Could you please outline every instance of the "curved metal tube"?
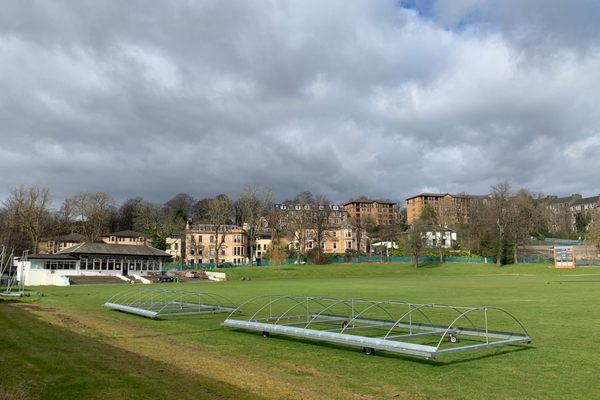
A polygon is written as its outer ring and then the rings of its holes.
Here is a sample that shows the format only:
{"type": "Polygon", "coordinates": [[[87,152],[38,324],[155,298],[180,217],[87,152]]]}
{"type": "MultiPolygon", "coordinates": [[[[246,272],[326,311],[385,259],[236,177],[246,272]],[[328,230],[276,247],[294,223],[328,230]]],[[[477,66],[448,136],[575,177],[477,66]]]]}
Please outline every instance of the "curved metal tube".
{"type": "Polygon", "coordinates": [[[319,300],[323,299],[325,300],[336,301],[336,299],[327,298],[311,297],[305,296],[307,297],[291,297],[292,299],[299,298],[304,299],[304,301],[303,302],[299,302],[287,310],[282,314],[280,316],[275,322],[275,324],[279,323],[280,320],[292,310],[298,306],[298,305],[305,304],[307,305],[307,317],[309,312],[308,307],[310,301],[314,302],[318,304],[322,307],[323,307],[327,306],[320,301],[319,300]]]}
{"type": "Polygon", "coordinates": [[[482,308],[474,308],[468,310],[464,312],[455,319],[452,322],[446,329],[442,335],[435,349],[439,349],[440,346],[444,338],[447,334],[449,330],[453,327],[455,323],[465,315],[474,311],[480,311],[485,310],[482,308]]]}
{"type": "Polygon", "coordinates": [[[240,312],[242,308],[243,307],[247,305],[247,304],[255,301],[258,299],[265,297],[269,297],[269,295],[260,295],[262,296],[257,296],[249,299],[243,302],[239,305],[238,305],[236,309],[229,314],[227,318],[231,317],[233,315],[237,312],[240,312]]]}
{"type": "Polygon", "coordinates": [[[349,306],[350,308],[352,307],[346,303],[349,301],[345,300],[335,300],[337,301],[323,309],[317,314],[306,324],[305,328],[308,328],[313,321],[320,316],[326,311],[339,304],[345,304],[349,306]]]}
{"type": "Polygon", "coordinates": [[[381,306],[381,304],[389,304],[389,302],[381,301],[377,301],[379,302],[374,302],[368,307],[364,309],[352,318],[349,322],[339,333],[343,333],[350,324],[350,322],[354,322],[357,318],[372,308],[377,306],[378,307],[393,320],[393,316],[390,314],[388,310],[381,306]]]}
{"type": "Polygon", "coordinates": [[[411,314],[415,311],[419,311],[427,320],[430,323],[432,323],[429,317],[424,313],[423,313],[421,309],[425,307],[428,307],[428,305],[422,305],[424,304],[416,305],[415,305],[408,303],[409,309],[409,311],[407,312],[399,319],[396,322],[390,329],[384,337],[384,340],[388,337],[394,328],[407,316],[411,314]]]}
{"type": "Polygon", "coordinates": [[[507,311],[501,308],[492,306],[490,307],[484,307],[488,310],[493,310],[505,313],[507,315],[515,321],[521,328],[525,334],[526,336],[530,337],[529,333],[528,332],[521,322],[513,315],[507,311]]]}
{"type": "MultiPolygon", "coordinates": [[[[306,296],[302,302],[298,302],[291,307],[287,309],[284,313],[282,313],[279,317],[274,323],[275,325],[278,324],[281,319],[289,312],[300,305],[308,305],[309,300],[308,296],[307,298],[306,296]]],[[[296,299],[291,299],[294,300],[296,299]]],[[[308,311],[307,314],[308,316],[308,311]]]]}
{"type": "Polygon", "coordinates": [[[167,289],[143,288],[136,288],[128,291],[118,293],[112,296],[107,302],[112,303],[117,303],[131,306],[136,304],[140,307],[145,307],[159,314],[174,303],[178,301],[181,303],[200,304],[207,303],[207,301],[213,301],[214,305],[234,308],[235,306],[230,300],[223,296],[211,293],[186,291],[167,289]]]}
{"type": "MultiPolygon", "coordinates": [[[[254,320],[257,314],[280,300],[284,299],[288,299],[288,297],[283,297],[277,296],[273,301],[272,296],[269,296],[270,300],[270,301],[265,304],[256,311],[249,319],[250,320],[254,320]]],[[[290,295],[289,299],[295,300],[295,298],[291,296],[290,295]]]]}

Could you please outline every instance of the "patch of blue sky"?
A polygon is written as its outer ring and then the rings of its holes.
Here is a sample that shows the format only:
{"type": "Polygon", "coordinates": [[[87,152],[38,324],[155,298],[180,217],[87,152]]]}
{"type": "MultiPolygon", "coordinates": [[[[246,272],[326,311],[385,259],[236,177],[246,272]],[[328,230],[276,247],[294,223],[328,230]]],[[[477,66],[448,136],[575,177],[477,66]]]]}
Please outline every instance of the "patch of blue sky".
{"type": "Polygon", "coordinates": [[[486,22],[480,11],[475,7],[471,7],[459,20],[455,21],[450,25],[446,23],[442,23],[438,18],[435,11],[435,4],[436,0],[395,0],[400,7],[407,9],[415,10],[421,18],[429,20],[440,25],[444,25],[444,28],[452,31],[461,32],[466,30],[472,27],[486,22]]]}
{"type": "Polygon", "coordinates": [[[400,7],[417,11],[419,15],[425,18],[430,19],[434,19],[433,8],[433,4],[434,0],[396,0],[400,7]]]}

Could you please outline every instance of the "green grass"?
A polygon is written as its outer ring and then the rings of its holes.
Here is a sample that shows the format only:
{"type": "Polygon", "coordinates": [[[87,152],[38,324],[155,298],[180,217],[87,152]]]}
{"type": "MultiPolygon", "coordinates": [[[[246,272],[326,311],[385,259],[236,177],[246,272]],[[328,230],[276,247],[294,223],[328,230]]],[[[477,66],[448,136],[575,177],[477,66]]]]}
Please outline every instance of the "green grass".
{"type": "Polygon", "coordinates": [[[219,326],[225,315],[177,317],[156,321],[105,309],[100,305],[113,294],[132,287],[124,285],[52,287],[37,289],[44,295],[24,302],[0,302],[0,398],[42,398],[46,399],[85,398],[276,398],[531,399],[600,398],[600,386],[596,375],[600,365],[600,269],[555,270],[543,265],[518,265],[496,268],[489,265],[430,264],[418,270],[408,265],[343,265],[236,268],[228,270],[229,280],[223,283],[164,284],[154,286],[222,294],[237,303],[263,294],[279,294],[405,300],[417,303],[442,303],[467,306],[493,305],[503,308],[515,315],[525,326],[534,339],[533,347],[503,347],[452,355],[434,361],[381,352],[370,358],[355,348],[278,336],[265,339],[256,333],[231,330],[219,326]]]}

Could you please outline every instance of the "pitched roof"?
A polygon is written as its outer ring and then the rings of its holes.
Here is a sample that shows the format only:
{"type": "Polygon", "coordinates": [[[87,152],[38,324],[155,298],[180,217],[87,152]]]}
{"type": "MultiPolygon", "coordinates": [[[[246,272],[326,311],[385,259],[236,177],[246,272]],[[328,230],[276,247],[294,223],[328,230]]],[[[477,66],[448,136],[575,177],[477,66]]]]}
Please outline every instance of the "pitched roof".
{"type": "Polygon", "coordinates": [[[380,200],[372,199],[368,199],[364,200],[355,200],[344,203],[344,206],[357,203],[370,203],[389,204],[394,205],[398,204],[396,202],[380,200]]]}
{"type": "Polygon", "coordinates": [[[119,237],[132,237],[130,238],[146,237],[146,235],[142,233],[131,230],[124,230],[126,231],[121,231],[109,233],[103,235],[100,237],[108,237],[112,236],[119,237]]]}
{"type": "Polygon", "coordinates": [[[591,204],[598,204],[599,200],[600,200],[600,196],[593,196],[591,197],[583,198],[575,201],[573,204],[574,206],[578,205],[591,204]]]}
{"type": "Polygon", "coordinates": [[[422,197],[442,197],[449,196],[457,198],[463,198],[482,199],[488,197],[485,195],[476,195],[462,194],[440,193],[430,193],[426,192],[408,198],[406,199],[407,201],[415,198],[422,197]]]}
{"type": "Polygon", "coordinates": [[[77,257],[75,257],[69,254],[61,254],[55,253],[57,254],[32,254],[27,256],[27,259],[33,259],[52,260],[77,260],[77,257]]]}
{"type": "Polygon", "coordinates": [[[146,256],[170,258],[171,255],[161,250],[145,245],[133,246],[129,245],[101,243],[96,242],[92,243],[85,242],[60,251],[55,254],[71,254],[75,255],[84,254],[110,255],[131,256],[146,256]]]}

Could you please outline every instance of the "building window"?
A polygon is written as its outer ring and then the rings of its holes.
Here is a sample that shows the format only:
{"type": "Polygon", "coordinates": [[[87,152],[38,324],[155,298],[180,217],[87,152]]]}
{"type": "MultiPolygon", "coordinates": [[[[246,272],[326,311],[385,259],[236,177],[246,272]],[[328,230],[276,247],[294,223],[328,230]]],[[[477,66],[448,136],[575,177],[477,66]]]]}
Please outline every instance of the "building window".
{"type": "Polygon", "coordinates": [[[333,245],[333,249],[336,250],[337,248],[337,243],[334,242],[333,245]]]}
{"type": "Polygon", "coordinates": [[[345,238],[352,238],[352,232],[351,230],[347,230],[346,232],[345,230],[345,238]]]}
{"type": "Polygon", "coordinates": [[[352,249],[352,241],[347,241],[346,244],[346,249],[352,249]]]}

